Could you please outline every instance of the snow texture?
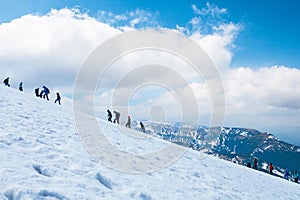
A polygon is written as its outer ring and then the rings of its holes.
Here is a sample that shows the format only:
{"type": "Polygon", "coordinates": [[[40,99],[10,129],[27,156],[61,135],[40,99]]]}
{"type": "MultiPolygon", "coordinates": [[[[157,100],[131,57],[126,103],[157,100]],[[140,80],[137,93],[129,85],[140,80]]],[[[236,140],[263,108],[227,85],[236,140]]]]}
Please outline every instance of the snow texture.
{"type": "MultiPolygon", "coordinates": [[[[60,106],[50,101],[45,101],[30,94],[22,93],[14,89],[0,85],[0,177],[0,200],[31,199],[37,200],[42,199],[62,200],[71,199],[139,199],[143,200],[160,199],[282,199],[298,199],[300,195],[300,186],[292,182],[251,169],[207,155],[203,157],[199,152],[187,149],[183,156],[170,165],[153,172],[137,174],[132,174],[118,171],[104,165],[101,160],[96,160],[86,149],[82,144],[73,119],[73,112],[70,105],[64,105],[60,106]]],[[[99,120],[99,124],[114,145],[120,145],[121,149],[138,153],[156,151],[160,148],[164,148],[168,143],[159,139],[150,137],[142,142],[134,142],[131,136],[127,141],[126,137],[116,125],[99,120]]]]}

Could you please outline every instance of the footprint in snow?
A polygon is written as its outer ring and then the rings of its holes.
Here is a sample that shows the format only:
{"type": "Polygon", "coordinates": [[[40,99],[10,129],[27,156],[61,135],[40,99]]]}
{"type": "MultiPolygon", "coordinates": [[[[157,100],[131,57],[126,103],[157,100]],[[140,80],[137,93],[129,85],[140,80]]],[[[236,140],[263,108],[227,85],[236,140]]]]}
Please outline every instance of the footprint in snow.
{"type": "Polygon", "coordinates": [[[104,186],[109,189],[112,190],[112,186],[113,184],[110,180],[103,176],[99,173],[96,174],[96,179],[104,186]]]}
{"type": "Polygon", "coordinates": [[[138,196],[142,199],[140,200],[151,200],[152,199],[151,196],[143,193],[142,193],[138,196]]]}
{"type": "Polygon", "coordinates": [[[21,199],[22,193],[21,192],[17,192],[13,190],[9,190],[4,193],[4,197],[8,199],[9,200],[21,199]]]}
{"type": "Polygon", "coordinates": [[[51,177],[51,175],[49,171],[50,170],[48,170],[44,168],[40,165],[33,165],[33,169],[39,174],[47,177],[51,177]]]}
{"type": "Polygon", "coordinates": [[[41,191],[40,191],[38,195],[39,195],[39,198],[37,199],[41,199],[51,197],[52,200],[53,198],[59,200],[68,200],[68,198],[63,195],[56,192],[52,192],[45,190],[41,191]]]}

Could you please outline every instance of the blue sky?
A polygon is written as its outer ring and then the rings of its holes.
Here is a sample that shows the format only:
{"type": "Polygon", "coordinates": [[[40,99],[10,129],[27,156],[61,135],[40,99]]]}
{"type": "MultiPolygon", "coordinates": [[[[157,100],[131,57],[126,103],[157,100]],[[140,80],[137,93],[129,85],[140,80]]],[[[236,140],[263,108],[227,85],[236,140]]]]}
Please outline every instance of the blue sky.
{"type": "MultiPolygon", "coordinates": [[[[276,65],[283,65],[291,67],[300,68],[300,41],[299,37],[300,27],[300,23],[296,20],[300,18],[300,2],[296,0],[274,0],[270,1],[250,0],[241,1],[231,0],[213,0],[208,2],[216,5],[220,8],[225,8],[229,11],[225,17],[227,20],[242,24],[244,28],[239,34],[235,43],[234,56],[232,60],[231,67],[247,66],[252,67],[258,67],[276,65]]],[[[89,11],[89,15],[96,16],[99,10],[109,11],[113,13],[118,14],[138,9],[142,9],[152,13],[157,13],[158,15],[156,19],[160,25],[164,27],[173,28],[177,25],[185,25],[194,15],[191,8],[192,4],[201,7],[205,6],[207,1],[197,0],[174,1],[166,0],[131,0],[129,1],[119,0],[40,0],[12,0],[8,1],[1,1],[0,12],[0,23],[7,22],[13,19],[29,13],[36,13],[45,14],[52,8],[60,9],[66,7],[73,7],[78,6],[80,9],[89,11]]]]}

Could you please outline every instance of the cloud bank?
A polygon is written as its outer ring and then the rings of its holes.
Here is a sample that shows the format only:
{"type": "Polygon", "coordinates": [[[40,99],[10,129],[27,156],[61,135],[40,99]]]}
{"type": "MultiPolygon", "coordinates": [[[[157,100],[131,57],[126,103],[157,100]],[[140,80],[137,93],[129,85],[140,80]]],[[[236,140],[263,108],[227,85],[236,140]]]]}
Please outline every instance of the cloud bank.
{"type": "Polygon", "coordinates": [[[76,9],[65,9],[57,10],[53,9],[46,15],[42,16],[29,14],[16,19],[8,23],[0,24],[0,60],[1,74],[4,76],[12,76],[11,81],[23,81],[26,87],[35,87],[42,84],[47,84],[51,87],[71,87],[77,72],[82,63],[94,48],[109,38],[121,32],[121,31],[99,21],[76,9]]]}

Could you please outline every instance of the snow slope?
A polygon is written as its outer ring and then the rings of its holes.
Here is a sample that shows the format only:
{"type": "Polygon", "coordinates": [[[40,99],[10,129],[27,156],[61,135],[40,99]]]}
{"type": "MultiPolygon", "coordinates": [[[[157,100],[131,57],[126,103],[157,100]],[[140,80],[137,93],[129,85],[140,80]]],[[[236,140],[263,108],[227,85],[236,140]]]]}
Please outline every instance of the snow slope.
{"type": "MultiPolygon", "coordinates": [[[[87,152],[81,141],[74,123],[72,110],[70,105],[59,106],[53,103],[37,98],[30,94],[21,93],[17,90],[0,85],[0,189],[0,199],[73,199],[140,199],[144,200],[159,199],[298,199],[300,195],[300,185],[263,173],[210,156],[201,157],[197,151],[187,150],[183,156],[171,165],[153,172],[137,174],[128,173],[117,171],[104,165],[87,152]]],[[[112,143],[124,150],[146,152],[165,147],[168,143],[159,139],[150,137],[142,142],[128,139],[116,125],[99,120],[100,125],[112,143]]]]}

